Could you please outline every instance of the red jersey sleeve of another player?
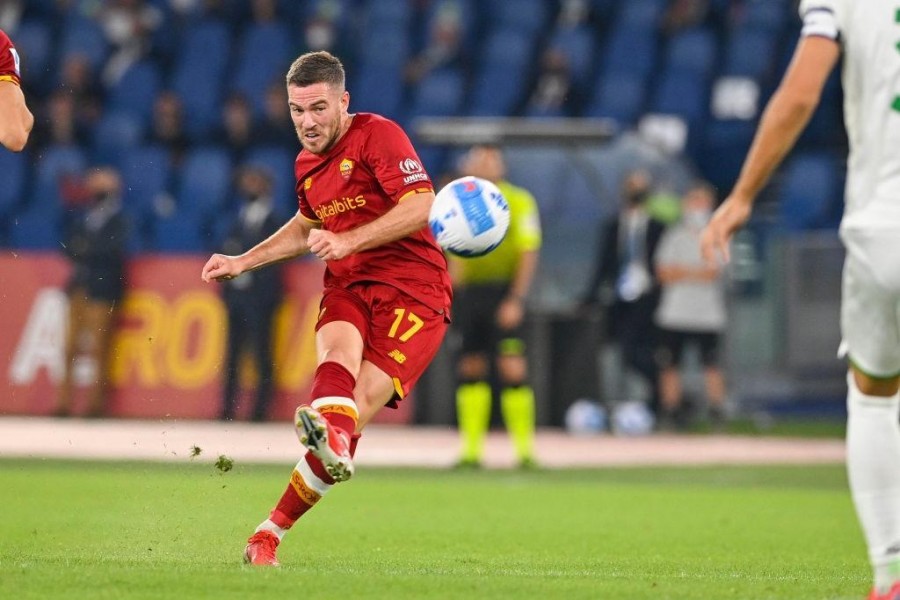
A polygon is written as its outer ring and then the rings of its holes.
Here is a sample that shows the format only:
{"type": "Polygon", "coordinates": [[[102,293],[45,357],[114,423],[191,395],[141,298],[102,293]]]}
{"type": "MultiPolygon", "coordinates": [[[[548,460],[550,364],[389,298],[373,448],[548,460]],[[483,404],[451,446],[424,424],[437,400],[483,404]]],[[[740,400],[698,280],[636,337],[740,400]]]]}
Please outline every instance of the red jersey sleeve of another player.
{"type": "Polygon", "coordinates": [[[8,36],[0,29],[0,81],[10,81],[18,85],[20,84],[20,72],[19,57],[8,36]]]}
{"type": "Polygon", "coordinates": [[[404,197],[416,192],[433,191],[433,186],[430,178],[425,170],[408,137],[399,125],[387,119],[379,118],[373,120],[363,153],[363,158],[373,172],[381,187],[389,197],[398,202],[404,197]]]}

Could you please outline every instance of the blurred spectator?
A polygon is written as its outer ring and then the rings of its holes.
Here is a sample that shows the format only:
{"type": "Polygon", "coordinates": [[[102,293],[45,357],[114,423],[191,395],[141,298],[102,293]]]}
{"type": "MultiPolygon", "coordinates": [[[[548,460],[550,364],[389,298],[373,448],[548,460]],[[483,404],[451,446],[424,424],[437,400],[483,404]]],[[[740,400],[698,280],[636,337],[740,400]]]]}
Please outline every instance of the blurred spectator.
{"type": "Polygon", "coordinates": [[[124,274],[128,228],[121,204],[122,185],[119,174],[111,168],[101,167],[89,172],[77,192],[69,191],[70,200],[85,204],[76,209],[76,216],[69,225],[63,248],[71,263],[72,271],[67,287],[69,302],[68,330],[65,351],[65,372],[57,400],[56,415],[67,416],[72,408],[72,401],[79,355],[84,354],[93,360],[95,367],[93,388],[90,395],[87,415],[102,416],[106,410],[108,391],[108,368],[116,314],[125,286],[124,274]]]}
{"type": "MultiPolygon", "coordinates": [[[[257,373],[256,401],[252,408],[251,419],[255,421],[265,421],[274,389],[272,342],[274,316],[282,298],[281,271],[277,268],[268,268],[246,273],[223,283],[223,294],[228,316],[228,339],[221,419],[230,420],[235,418],[238,405],[242,356],[249,350],[257,373]]],[[[236,219],[230,226],[221,250],[228,255],[241,254],[275,233],[282,221],[274,212],[271,173],[256,167],[242,167],[237,178],[238,192],[243,202],[236,219]]]]}
{"type": "Polygon", "coordinates": [[[701,24],[706,20],[710,8],[710,4],[709,0],[672,0],[663,14],[660,24],[660,27],[664,34],[670,35],[682,30],[688,29],[701,24]]]}
{"type": "Polygon", "coordinates": [[[103,98],[102,89],[89,59],[84,54],[74,53],[64,57],[62,62],[59,88],[69,94],[74,101],[75,113],[75,119],[79,126],[86,129],[90,128],[98,121],[103,109],[102,102],[103,98]]]}
{"type": "Polygon", "coordinates": [[[567,55],[558,49],[551,47],[544,52],[541,58],[540,69],[534,91],[530,97],[526,109],[529,115],[536,116],[557,115],[561,116],[567,113],[567,108],[572,102],[573,80],[567,55]]]}
{"type": "Polygon", "coordinates": [[[76,120],[76,109],[74,97],[64,90],[56,90],[43,105],[42,109],[36,112],[37,116],[32,137],[32,147],[39,149],[54,145],[84,145],[87,141],[87,127],[76,120]]]}
{"type": "Polygon", "coordinates": [[[266,91],[264,110],[261,121],[254,129],[254,143],[260,145],[284,147],[293,153],[299,152],[299,144],[296,131],[290,117],[286,87],[283,81],[272,82],[266,91]]]}
{"type": "Polygon", "coordinates": [[[22,18],[24,10],[24,2],[21,0],[0,0],[0,29],[8,32],[12,32],[16,30],[22,18]]]}
{"type": "Polygon", "coordinates": [[[408,83],[414,84],[420,81],[433,71],[445,68],[462,66],[463,62],[462,47],[462,17],[459,5],[451,1],[444,1],[439,6],[429,29],[429,36],[424,48],[407,63],[405,70],[405,78],[408,83]]]}
{"type": "Polygon", "coordinates": [[[251,13],[253,21],[258,24],[274,22],[277,18],[277,0],[251,0],[251,13]]]}
{"type": "Polygon", "coordinates": [[[149,142],[163,146],[170,151],[173,164],[178,165],[181,161],[189,146],[189,140],[184,128],[183,105],[178,95],[171,91],[165,91],[158,96],[154,104],[152,122],[149,134],[149,142]]]}
{"type": "Polygon", "coordinates": [[[254,126],[252,108],[246,97],[239,93],[232,93],[226,99],[223,107],[221,127],[213,134],[213,142],[227,147],[236,163],[241,162],[246,151],[254,143],[254,126]]]}
{"type": "Polygon", "coordinates": [[[163,24],[163,13],[156,7],[143,0],[108,0],[102,4],[98,19],[113,51],[105,66],[102,77],[106,86],[113,86],[131,65],[140,59],[151,50],[153,32],[163,24]]]}
{"type": "Polygon", "coordinates": [[[725,293],[720,265],[705,263],[700,252],[700,235],[711,216],[715,201],[715,190],[706,182],[697,182],[683,196],[681,221],[663,234],[655,259],[657,275],[662,289],[660,302],[655,318],[660,330],[660,350],[657,355],[660,363],[660,429],[682,428],[685,424],[685,414],[679,410],[683,408],[683,391],[680,367],[685,348],[693,344],[698,348],[703,366],[710,421],[715,429],[721,429],[724,423],[725,382],[719,359],[720,337],[726,323],[725,293]]]}
{"type": "Polygon", "coordinates": [[[654,318],[659,298],[659,287],[654,268],[655,254],[664,229],[663,225],[649,215],[646,209],[646,202],[651,192],[651,177],[646,171],[638,170],[626,175],[622,188],[623,202],[617,217],[604,224],[600,233],[595,269],[582,301],[584,308],[600,304],[606,312],[607,336],[620,348],[625,366],[640,375],[648,386],[650,396],[649,409],[658,411],[658,368],[656,360],[657,334],[654,318]]]}

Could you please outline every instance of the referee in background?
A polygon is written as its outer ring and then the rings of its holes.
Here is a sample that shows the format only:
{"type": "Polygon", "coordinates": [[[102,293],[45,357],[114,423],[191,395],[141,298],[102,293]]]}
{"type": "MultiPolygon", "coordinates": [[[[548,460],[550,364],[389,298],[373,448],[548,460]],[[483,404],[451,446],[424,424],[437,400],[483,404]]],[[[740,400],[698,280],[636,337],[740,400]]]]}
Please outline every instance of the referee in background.
{"type": "Polygon", "coordinates": [[[478,145],[471,148],[461,160],[460,169],[463,174],[483,178],[496,184],[509,204],[511,220],[506,237],[499,246],[485,256],[474,258],[451,257],[450,270],[454,285],[453,326],[461,337],[461,350],[457,363],[458,388],[456,393],[458,421],[462,445],[459,467],[478,467],[481,463],[485,437],[490,425],[495,384],[498,389],[501,411],[506,428],[512,439],[519,465],[526,468],[534,466],[535,399],[532,387],[528,383],[528,365],[522,331],[526,298],[537,268],[541,238],[541,230],[537,202],[528,191],[505,180],[506,168],[501,148],[490,145],[478,145]]]}

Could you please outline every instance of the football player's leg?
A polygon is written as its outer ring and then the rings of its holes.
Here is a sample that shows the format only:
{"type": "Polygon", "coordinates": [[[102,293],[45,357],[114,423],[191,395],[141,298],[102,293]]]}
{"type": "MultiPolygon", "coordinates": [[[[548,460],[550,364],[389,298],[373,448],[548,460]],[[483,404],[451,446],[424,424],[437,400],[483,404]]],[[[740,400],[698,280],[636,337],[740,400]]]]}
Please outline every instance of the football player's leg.
{"type": "Polygon", "coordinates": [[[498,367],[502,388],[500,397],[502,414],[507,430],[511,436],[520,466],[530,466],[534,464],[534,445],[536,418],[535,413],[535,398],[533,390],[527,380],[527,363],[525,352],[524,341],[517,337],[510,337],[502,340],[499,348],[498,367]]]}
{"type": "Polygon", "coordinates": [[[877,593],[884,593],[900,580],[900,445],[900,428],[898,424],[900,372],[900,327],[898,294],[881,285],[868,266],[872,261],[854,261],[853,246],[849,246],[844,272],[841,315],[841,327],[844,344],[851,366],[848,373],[847,467],[852,498],[866,539],[877,593]]]}
{"type": "Polygon", "coordinates": [[[397,390],[393,378],[371,362],[363,360],[354,393],[357,399],[360,412],[359,420],[357,424],[357,441],[363,429],[372,419],[394,396],[397,390]]]}
{"type": "Polygon", "coordinates": [[[295,423],[300,440],[310,451],[313,456],[306,459],[317,458],[322,463],[327,474],[337,481],[349,479],[353,473],[350,446],[360,416],[353,392],[362,359],[363,343],[362,336],[357,326],[346,321],[332,321],[320,326],[316,336],[319,364],[313,381],[310,405],[301,405],[297,410],[295,423]]]}
{"type": "Polygon", "coordinates": [[[462,446],[461,450],[460,465],[480,465],[484,448],[484,441],[489,428],[492,399],[492,389],[488,380],[489,364],[486,356],[482,353],[472,353],[463,354],[458,361],[458,376],[460,383],[456,391],[457,417],[462,446]]]}

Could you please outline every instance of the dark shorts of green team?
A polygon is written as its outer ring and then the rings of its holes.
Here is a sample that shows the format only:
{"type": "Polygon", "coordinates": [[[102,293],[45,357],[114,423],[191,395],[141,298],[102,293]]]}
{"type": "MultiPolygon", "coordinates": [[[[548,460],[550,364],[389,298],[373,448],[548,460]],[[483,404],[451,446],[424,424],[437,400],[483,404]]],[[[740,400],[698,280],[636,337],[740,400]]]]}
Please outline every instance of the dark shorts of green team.
{"type": "Polygon", "coordinates": [[[503,330],[498,327],[496,317],[498,309],[508,293],[509,285],[504,283],[497,284],[473,284],[457,289],[454,293],[453,318],[452,326],[461,337],[461,354],[514,355],[523,355],[526,351],[522,325],[512,329],[503,330]]]}

